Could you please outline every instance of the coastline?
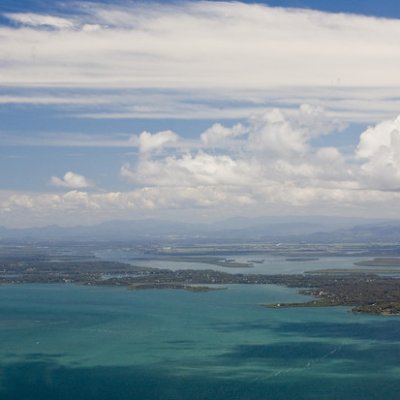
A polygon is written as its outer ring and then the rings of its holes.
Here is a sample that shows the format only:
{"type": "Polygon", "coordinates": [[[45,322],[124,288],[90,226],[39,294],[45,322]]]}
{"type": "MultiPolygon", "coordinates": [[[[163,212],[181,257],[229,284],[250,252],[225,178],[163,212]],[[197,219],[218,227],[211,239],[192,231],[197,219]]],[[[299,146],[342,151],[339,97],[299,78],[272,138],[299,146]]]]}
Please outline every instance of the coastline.
{"type": "Polygon", "coordinates": [[[213,290],[222,290],[208,285],[244,284],[248,285],[257,284],[274,284],[299,289],[300,293],[315,297],[308,302],[296,303],[264,304],[268,308],[296,307],[319,307],[346,306],[351,307],[353,312],[373,314],[392,315],[400,314],[400,280],[374,274],[360,273],[345,274],[341,273],[330,273],[286,274],[267,275],[263,274],[235,274],[211,270],[179,270],[159,269],[144,267],[138,267],[116,262],[92,261],[88,262],[54,263],[33,262],[24,266],[13,264],[3,265],[0,280],[0,284],[49,283],[71,283],[94,286],[110,286],[125,287],[131,290],[168,289],[185,290],[195,292],[207,292],[213,290]]]}

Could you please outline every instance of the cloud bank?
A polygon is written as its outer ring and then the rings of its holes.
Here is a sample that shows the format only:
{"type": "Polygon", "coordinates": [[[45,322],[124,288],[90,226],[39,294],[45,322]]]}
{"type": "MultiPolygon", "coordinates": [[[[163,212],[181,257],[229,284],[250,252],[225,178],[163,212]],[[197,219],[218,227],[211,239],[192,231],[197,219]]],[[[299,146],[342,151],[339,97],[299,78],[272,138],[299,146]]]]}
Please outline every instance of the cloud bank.
{"type": "Polygon", "coordinates": [[[63,178],[53,177],[51,181],[53,185],[73,190],[63,193],[0,193],[0,212],[4,220],[13,220],[22,214],[28,219],[44,221],[68,216],[68,222],[84,218],[91,222],[112,218],[130,218],[160,215],[190,215],[191,219],[213,218],[236,215],[307,214],[394,217],[398,216],[398,202],[400,198],[400,150],[399,117],[382,122],[365,130],[360,136],[359,143],[353,154],[344,154],[338,148],[330,146],[313,146],[313,140],[319,137],[341,129],[341,125],[330,119],[322,109],[304,105],[295,112],[288,110],[276,110],[254,115],[241,125],[226,126],[215,123],[200,136],[199,141],[204,144],[202,148],[164,147],[169,143],[177,143],[182,139],[170,130],[157,133],[144,132],[131,142],[140,149],[136,161],[121,165],[120,178],[132,184],[132,189],[124,192],[112,192],[104,190],[96,192],[85,191],[91,184],[84,176],[71,172],[66,173],[63,178]],[[206,142],[211,138],[218,144],[217,148],[206,142]]]}

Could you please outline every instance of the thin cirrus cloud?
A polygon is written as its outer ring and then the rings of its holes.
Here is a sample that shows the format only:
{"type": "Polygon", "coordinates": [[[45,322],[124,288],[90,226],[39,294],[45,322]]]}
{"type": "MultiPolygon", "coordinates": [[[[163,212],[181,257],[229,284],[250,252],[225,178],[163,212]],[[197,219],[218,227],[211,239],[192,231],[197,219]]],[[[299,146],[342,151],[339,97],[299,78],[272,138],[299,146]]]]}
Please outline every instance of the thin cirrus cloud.
{"type": "MultiPolygon", "coordinates": [[[[400,62],[400,21],[347,14],[333,14],[315,11],[278,8],[235,2],[212,2],[200,1],[169,4],[133,3],[126,5],[100,5],[77,3],[77,12],[66,17],[25,13],[4,14],[16,25],[0,27],[2,39],[0,46],[3,56],[2,79],[3,85],[19,87],[73,88],[153,90],[144,94],[150,107],[132,107],[122,93],[120,110],[114,109],[95,111],[88,109],[85,115],[97,118],[112,116],[116,118],[131,117],[164,117],[180,115],[184,118],[218,116],[215,109],[206,104],[217,98],[246,100],[248,109],[264,106],[268,99],[282,105],[286,102],[296,105],[317,99],[328,110],[331,103],[335,112],[343,118],[376,122],[399,105],[393,96],[400,86],[399,66],[400,62]],[[180,107],[165,107],[165,101],[157,95],[164,90],[178,91],[182,97],[176,101],[180,107]],[[202,105],[185,111],[185,101],[200,94],[203,98],[202,105]],[[374,96],[375,112],[364,98],[374,96]]],[[[219,112],[220,117],[243,117],[245,112],[241,106],[230,106],[219,112]]]]}
{"type": "Polygon", "coordinates": [[[14,22],[25,26],[34,27],[50,27],[60,29],[70,29],[74,27],[74,23],[68,19],[55,16],[48,15],[44,15],[32,13],[5,13],[4,16],[14,22]]]}
{"type": "Polygon", "coordinates": [[[400,21],[350,15],[294,10],[227,2],[204,2],[200,1],[155,7],[131,3],[129,7],[80,6],[87,12],[70,20],[57,17],[32,14],[5,14],[11,19],[22,24],[17,28],[1,27],[3,49],[10,67],[3,72],[3,82],[9,84],[45,84],[105,87],[122,85],[126,87],[179,87],[262,88],[281,86],[327,86],[340,82],[340,85],[372,87],[400,85],[397,67],[400,60],[399,49],[400,21]],[[70,30],[72,26],[83,27],[92,22],[98,24],[102,29],[94,32],[82,29],[70,30]],[[46,22],[59,28],[57,34],[39,28],[46,22]],[[32,46],[36,47],[35,62],[32,66],[32,46]],[[92,73],[86,73],[89,65],[92,73]]]}

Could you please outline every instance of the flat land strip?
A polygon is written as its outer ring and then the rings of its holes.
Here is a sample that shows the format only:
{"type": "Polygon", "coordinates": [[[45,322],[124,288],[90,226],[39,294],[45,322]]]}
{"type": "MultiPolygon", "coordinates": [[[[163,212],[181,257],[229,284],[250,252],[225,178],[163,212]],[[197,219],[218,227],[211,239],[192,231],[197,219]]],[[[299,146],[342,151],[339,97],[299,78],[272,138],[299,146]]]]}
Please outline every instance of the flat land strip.
{"type": "Polygon", "coordinates": [[[341,274],[343,273],[291,274],[266,275],[262,274],[234,274],[211,270],[179,270],[159,269],[135,266],[118,262],[112,262],[92,260],[88,261],[52,262],[36,259],[19,262],[15,260],[6,260],[0,261],[0,284],[47,283],[73,283],[97,286],[122,286],[133,290],[146,289],[181,289],[201,292],[212,290],[216,287],[207,285],[248,284],[274,284],[301,289],[301,293],[314,297],[311,301],[300,303],[290,303],[268,304],[263,306],[272,308],[293,307],[312,307],[345,306],[351,307],[352,311],[376,314],[400,314],[400,279],[364,273],[341,274]]]}

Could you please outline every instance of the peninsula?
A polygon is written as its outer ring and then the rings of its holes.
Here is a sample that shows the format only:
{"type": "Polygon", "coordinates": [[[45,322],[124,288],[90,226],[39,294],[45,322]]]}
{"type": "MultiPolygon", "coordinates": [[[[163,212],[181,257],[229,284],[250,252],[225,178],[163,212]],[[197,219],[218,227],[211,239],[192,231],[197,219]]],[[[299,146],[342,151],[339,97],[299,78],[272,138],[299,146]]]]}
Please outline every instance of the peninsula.
{"type": "Polygon", "coordinates": [[[341,274],[326,274],[322,273],[312,274],[277,274],[273,275],[259,274],[235,274],[211,270],[178,270],[160,269],[136,266],[118,262],[92,260],[55,262],[39,259],[19,261],[11,260],[0,261],[0,284],[49,283],[72,283],[96,286],[112,286],[125,287],[132,290],[145,289],[181,289],[200,292],[216,289],[216,285],[239,284],[275,284],[300,289],[302,294],[313,296],[313,300],[304,303],[272,304],[263,305],[270,308],[293,307],[313,307],[344,306],[351,307],[352,311],[357,312],[376,314],[400,314],[400,280],[395,278],[365,273],[341,274]]]}

